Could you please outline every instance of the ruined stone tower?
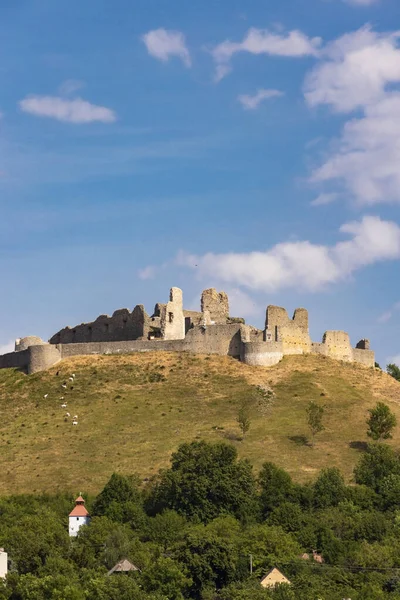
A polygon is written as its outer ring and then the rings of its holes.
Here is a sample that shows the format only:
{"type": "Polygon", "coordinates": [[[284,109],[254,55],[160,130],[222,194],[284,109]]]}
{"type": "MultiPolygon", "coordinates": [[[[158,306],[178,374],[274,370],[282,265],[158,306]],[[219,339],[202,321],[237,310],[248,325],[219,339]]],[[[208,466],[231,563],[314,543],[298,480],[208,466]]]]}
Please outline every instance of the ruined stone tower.
{"type": "Polygon", "coordinates": [[[227,294],[224,292],[217,292],[215,288],[210,288],[202,292],[201,301],[201,312],[204,313],[208,312],[210,316],[211,321],[216,324],[226,324],[229,317],[229,303],[227,294]]]}

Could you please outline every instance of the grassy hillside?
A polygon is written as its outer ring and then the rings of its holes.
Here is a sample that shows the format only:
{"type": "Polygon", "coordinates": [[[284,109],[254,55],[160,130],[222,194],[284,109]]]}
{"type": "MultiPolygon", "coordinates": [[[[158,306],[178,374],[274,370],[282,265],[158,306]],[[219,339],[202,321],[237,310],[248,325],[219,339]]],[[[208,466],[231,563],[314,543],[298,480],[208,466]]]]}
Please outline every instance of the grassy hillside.
{"type": "MultiPolygon", "coordinates": [[[[209,441],[228,440],[237,446],[240,455],[249,458],[257,470],[266,459],[286,468],[298,482],[310,479],[323,466],[338,466],[350,481],[353,468],[367,439],[365,422],[368,410],[378,399],[387,401],[400,420],[400,384],[381,371],[340,363],[321,357],[302,356],[286,357],[280,364],[270,368],[249,367],[227,357],[196,356],[172,353],[143,353],[134,355],[81,357],[66,360],[50,370],[29,377],[15,370],[0,370],[0,453],[1,457],[0,488],[2,494],[12,493],[65,490],[97,492],[113,471],[128,473],[137,472],[145,479],[169,464],[169,456],[181,442],[202,439],[209,441]],[[305,408],[310,399],[326,404],[325,431],[319,434],[314,450],[308,443],[305,408]],[[242,442],[236,419],[243,401],[249,405],[251,412],[251,429],[242,442]],[[66,412],[79,417],[77,426],[64,416],[66,412]],[[73,383],[67,379],[73,372],[76,376],[73,383]],[[63,395],[68,409],[61,409],[63,395]],[[67,391],[61,387],[65,380],[68,384],[67,391]]],[[[400,425],[391,444],[400,447],[400,425]]]]}

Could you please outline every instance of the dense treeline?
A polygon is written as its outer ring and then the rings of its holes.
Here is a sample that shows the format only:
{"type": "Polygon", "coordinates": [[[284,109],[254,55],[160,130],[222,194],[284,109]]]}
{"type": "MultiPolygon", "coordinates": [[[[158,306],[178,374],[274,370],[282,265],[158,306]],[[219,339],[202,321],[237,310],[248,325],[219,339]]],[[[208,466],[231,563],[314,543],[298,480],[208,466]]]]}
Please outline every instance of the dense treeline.
{"type": "Polygon", "coordinates": [[[346,486],[340,472],[333,468],[323,470],[312,484],[302,485],[294,483],[286,472],[271,463],[265,463],[256,478],[249,461],[238,460],[235,447],[222,443],[212,445],[202,441],[182,445],[172,458],[171,468],[162,472],[143,487],[137,478],[113,474],[101,493],[87,502],[92,518],[90,526],[83,527],[76,538],[69,539],[67,516],[74,503],[70,495],[42,496],[15,496],[0,499],[0,546],[7,548],[12,567],[3,587],[0,583],[0,600],[180,600],[187,597],[196,600],[333,600],[347,598],[354,600],[400,599],[400,457],[386,444],[371,444],[361,456],[354,475],[356,485],[346,486]],[[271,591],[260,587],[260,578],[276,565],[292,582],[291,586],[281,585],[271,591]],[[106,575],[118,560],[126,557],[141,570],[127,575],[106,575]],[[324,564],[316,563],[312,557],[313,549],[323,555],[324,564]],[[304,560],[302,553],[309,553],[311,558],[304,560]],[[252,575],[249,567],[252,555],[252,575]]]}

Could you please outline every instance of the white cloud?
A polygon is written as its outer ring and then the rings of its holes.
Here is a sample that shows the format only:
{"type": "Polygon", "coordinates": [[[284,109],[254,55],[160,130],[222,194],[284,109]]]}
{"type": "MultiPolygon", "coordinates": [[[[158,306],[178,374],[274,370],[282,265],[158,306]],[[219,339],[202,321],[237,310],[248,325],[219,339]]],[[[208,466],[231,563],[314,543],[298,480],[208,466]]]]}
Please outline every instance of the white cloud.
{"type": "Polygon", "coordinates": [[[155,277],[156,271],[156,267],[150,265],[138,271],[138,275],[140,279],[145,280],[152,279],[155,277]]]}
{"type": "Polygon", "coordinates": [[[386,364],[396,364],[398,367],[400,364],[400,354],[394,356],[386,358],[386,364]]]}
{"type": "Polygon", "coordinates": [[[336,200],[338,198],[339,194],[335,193],[320,193],[311,203],[312,206],[321,206],[330,204],[336,200]]]}
{"type": "Polygon", "coordinates": [[[322,52],[323,60],[310,72],[305,81],[305,98],[310,106],[325,104],[330,105],[336,112],[348,112],[360,107],[364,107],[382,98],[388,85],[400,82],[400,51],[397,47],[400,36],[400,32],[386,33],[373,32],[370,26],[366,26],[355,32],[346,34],[326,46],[322,52]]]}
{"type": "Polygon", "coordinates": [[[389,321],[393,316],[396,312],[400,310],[400,302],[396,302],[390,309],[381,314],[378,318],[378,323],[385,323],[389,321]]]}
{"type": "Polygon", "coordinates": [[[258,314],[260,308],[248,294],[237,288],[227,288],[226,292],[229,298],[230,312],[233,316],[249,317],[258,314]]]}
{"type": "Polygon", "coordinates": [[[71,79],[64,81],[59,87],[59,93],[62,95],[68,95],[72,94],[82,88],[85,87],[85,83],[80,80],[71,79]]]}
{"type": "Polygon", "coordinates": [[[343,189],[360,204],[369,205],[385,202],[400,202],[400,172],[398,167],[400,159],[400,93],[395,86],[400,84],[400,32],[376,33],[369,26],[341,37],[327,46],[322,53],[323,61],[310,72],[305,81],[305,98],[310,106],[328,105],[336,112],[351,112],[357,109],[362,110],[362,115],[345,123],[339,140],[335,142],[322,165],[314,170],[310,181],[317,183],[327,183],[343,189]]]}
{"type": "Polygon", "coordinates": [[[348,121],[345,125],[339,142],[323,164],[312,173],[311,181],[318,183],[334,183],[344,187],[356,200],[359,204],[370,205],[386,202],[400,202],[400,93],[393,92],[388,94],[376,103],[366,107],[363,117],[348,121]]]}
{"type": "Polygon", "coordinates": [[[260,89],[253,96],[249,95],[239,95],[238,100],[246,110],[254,110],[265,100],[270,99],[276,97],[280,97],[284,95],[281,91],[273,89],[260,89]]]}
{"type": "Polygon", "coordinates": [[[92,104],[80,98],[70,100],[54,96],[39,96],[31,95],[20,101],[19,105],[22,111],[36,116],[52,118],[60,121],[74,123],[88,123],[96,121],[107,123],[111,123],[116,121],[116,115],[114,111],[108,108],[92,104]]]}
{"type": "Polygon", "coordinates": [[[15,349],[15,342],[13,341],[9,341],[8,343],[1,345],[0,346],[0,356],[14,351],[15,349]]]}
{"type": "Polygon", "coordinates": [[[172,55],[180,58],[187,68],[191,66],[191,59],[189,51],[187,47],[184,34],[178,31],[166,30],[161,28],[159,29],[150,31],[142,36],[142,39],[145,44],[149,54],[154,57],[166,63],[172,55]]]}
{"type": "Polygon", "coordinates": [[[243,286],[254,290],[273,291],[290,287],[312,291],[317,291],[329,284],[343,280],[360,268],[385,260],[400,258],[400,228],[396,223],[382,220],[378,217],[366,216],[358,222],[345,223],[339,231],[350,236],[350,240],[339,242],[333,246],[326,246],[304,241],[280,243],[265,251],[245,253],[234,253],[220,254],[208,253],[202,256],[196,256],[180,253],[177,258],[177,264],[192,268],[202,277],[214,278],[222,282],[243,286]]]}
{"type": "Polygon", "coordinates": [[[343,0],[350,4],[358,6],[370,6],[374,4],[376,4],[381,0],[343,0]]]}
{"type": "Polygon", "coordinates": [[[233,42],[227,40],[219,44],[211,51],[216,65],[215,80],[219,81],[229,73],[231,69],[230,64],[231,58],[236,54],[240,52],[247,52],[256,55],[263,54],[288,57],[316,56],[321,42],[321,38],[310,38],[300,31],[294,30],[286,34],[276,33],[261,29],[251,28],[246,34],[242,42],[233,42]]]}

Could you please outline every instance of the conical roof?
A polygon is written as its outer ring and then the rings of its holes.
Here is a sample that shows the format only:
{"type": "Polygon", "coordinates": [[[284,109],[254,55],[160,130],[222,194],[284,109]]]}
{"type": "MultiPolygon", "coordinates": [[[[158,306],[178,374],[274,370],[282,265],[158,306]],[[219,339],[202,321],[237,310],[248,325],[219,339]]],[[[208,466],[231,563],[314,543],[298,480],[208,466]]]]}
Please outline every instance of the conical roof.
{"type": "Polygon", "coordinates": [[[81,495],[75,500],[75,506],[74,508],[69,515],[69,517],[85,517],[89,516],[89,512],[87,510],[84,505],[85,501],[81,495]]]}

